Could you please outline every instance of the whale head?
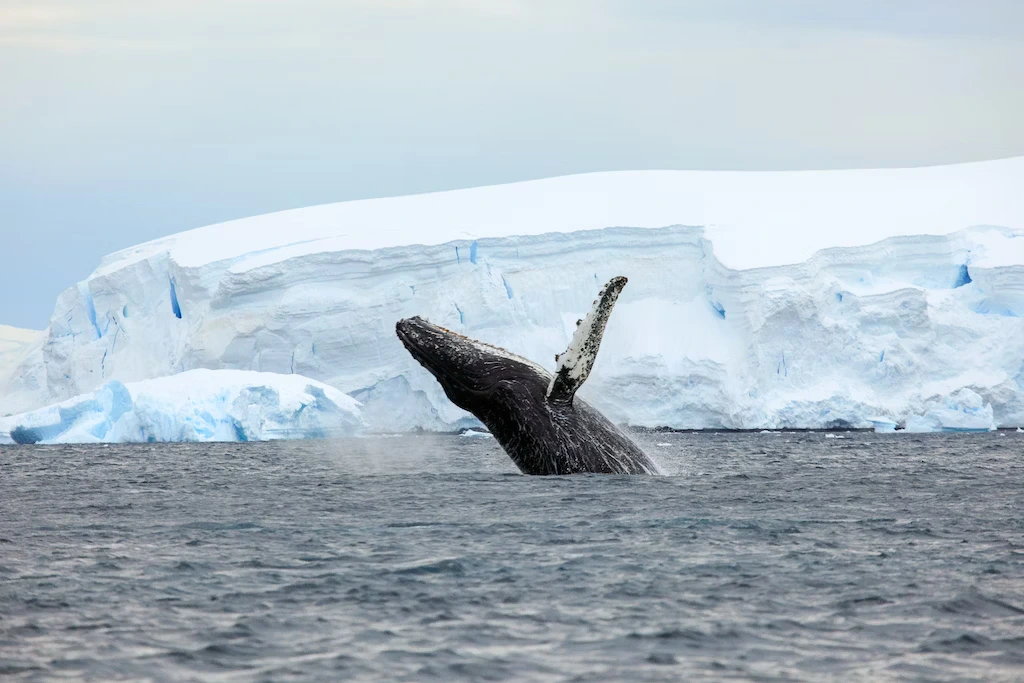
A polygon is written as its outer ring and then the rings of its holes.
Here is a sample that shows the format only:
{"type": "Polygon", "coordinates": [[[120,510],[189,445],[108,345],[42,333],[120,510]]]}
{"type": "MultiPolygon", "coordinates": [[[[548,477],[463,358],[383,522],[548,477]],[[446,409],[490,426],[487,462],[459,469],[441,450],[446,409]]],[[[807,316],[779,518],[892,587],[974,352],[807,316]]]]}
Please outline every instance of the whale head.
{"type": "Polygon", "coordinates": [[[482,419],[492,410],[507,410],[521,405],[524,392],[539,405],[545,402],[545,391],[551,375],[537,364],[498,347],[474,340],[425,320],[419,316],[400,320],[396,325],[396,334],[413,357],[436,378],[452,402],[482,419]]]}

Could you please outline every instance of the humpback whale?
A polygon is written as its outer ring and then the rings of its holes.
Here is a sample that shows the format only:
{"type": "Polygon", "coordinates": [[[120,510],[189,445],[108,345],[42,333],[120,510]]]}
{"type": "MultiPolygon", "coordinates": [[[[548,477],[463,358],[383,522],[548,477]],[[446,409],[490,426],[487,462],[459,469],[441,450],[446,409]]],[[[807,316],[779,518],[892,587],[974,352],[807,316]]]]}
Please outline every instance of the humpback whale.
{"type": "Polygon", "coordinates": [[[593,407],[574,395],[589,375],[614,304],[628,279],[616,276],[605,285],[587,316],[579,321],[567,351],[555,357],[557,366],[554,375],[536,363],[500,348],[460,335],[416,316],[398,321],[395,332],[411,355],[436,378],[451,401],[476,416],[488,429],[523,473],[541,475],[584,473],[656,474],[660,471],[638,445],[593,407]]]}

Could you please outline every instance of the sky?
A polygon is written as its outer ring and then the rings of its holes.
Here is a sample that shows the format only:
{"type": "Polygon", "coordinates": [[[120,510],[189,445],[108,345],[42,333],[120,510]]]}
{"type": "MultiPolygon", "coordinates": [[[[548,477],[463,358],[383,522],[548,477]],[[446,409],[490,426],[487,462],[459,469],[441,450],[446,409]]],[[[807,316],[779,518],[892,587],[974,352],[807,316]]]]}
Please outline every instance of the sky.
{"type": "Polygon", "coordinates": [[[104,254],[165,235],[233,218],[328,202],[477,186],[591,171],[646,169],[769,170],[915,166],[1024,155],[1024,3],[1019,0],[149,0],[0,0],[0,324],[44,328],[60,292],[90,274],[104,254]]]}

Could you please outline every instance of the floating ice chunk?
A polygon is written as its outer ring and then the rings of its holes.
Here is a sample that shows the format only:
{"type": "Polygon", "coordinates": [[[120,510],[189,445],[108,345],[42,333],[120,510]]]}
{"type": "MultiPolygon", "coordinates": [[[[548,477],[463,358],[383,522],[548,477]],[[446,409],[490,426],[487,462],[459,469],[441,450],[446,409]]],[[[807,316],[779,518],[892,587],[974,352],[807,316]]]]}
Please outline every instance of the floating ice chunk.
{"type": "Polygon", "coordinates": [[[906,427],[907,432],[969,432],[990,431],[995,429],[992,406],[984,403],[982,397],[970,389],[964,388],[946,397],[926,402],[926,412],[921,415],[913,415],[907,418],[906,427]]]}
{"type": "Polygon", "coordinates": [[[896,431],[897,423],[886,418],[882,417],[870,417],[866,419],[873,425],[875,433],[892,433],[896,431]]]}
{"type": "Polygon", "coordinates": [[[362,425],[357,401],[334,388],[302,376],[247,371],[198,369],[172,376],[126,384],[113,380],[94,391],[41,409],[0,419],[0,443],[106,443],[161,441],[257,441],[261,440],[350,436],[358,432],[362,425]]]}
{"type": "Polygon", "coordinates": [[[493,438],[493,435],[488,432],[480,431],[471,429],[467,429],[459,435],[465,437],[480,437],[493,438]]]}

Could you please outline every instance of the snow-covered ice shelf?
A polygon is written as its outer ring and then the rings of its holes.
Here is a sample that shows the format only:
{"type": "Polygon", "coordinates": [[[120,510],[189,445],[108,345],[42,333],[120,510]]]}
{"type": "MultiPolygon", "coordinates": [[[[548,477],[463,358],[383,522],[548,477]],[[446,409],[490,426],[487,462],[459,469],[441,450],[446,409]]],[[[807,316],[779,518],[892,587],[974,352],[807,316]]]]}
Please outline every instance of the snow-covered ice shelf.
{"type": "Polygon", "coordinates": [[[600,173],[451,192],[310,207],[200,228],[111,254],[91,276],[60,295],[44,341],[0,386],[0,414],[26,411],[93,391],[113,380],[129,383],[201,368],[250,370],[313,377],[359,400],[368,430],[472,428],[476,421],[449,403],[432,377],[405,353],[393,332],[395,320],[415,314],[531,358],[551,369],[602,284],[617,274],[630,278],[610,322],[594,371],[580,394],[618,421],[642,426],[757,428],[895,425],[947,427],[946,420],[1024,426],[1024,158],[1007,160],[921,169],[779,173],[645,172],[600,173]]]}

